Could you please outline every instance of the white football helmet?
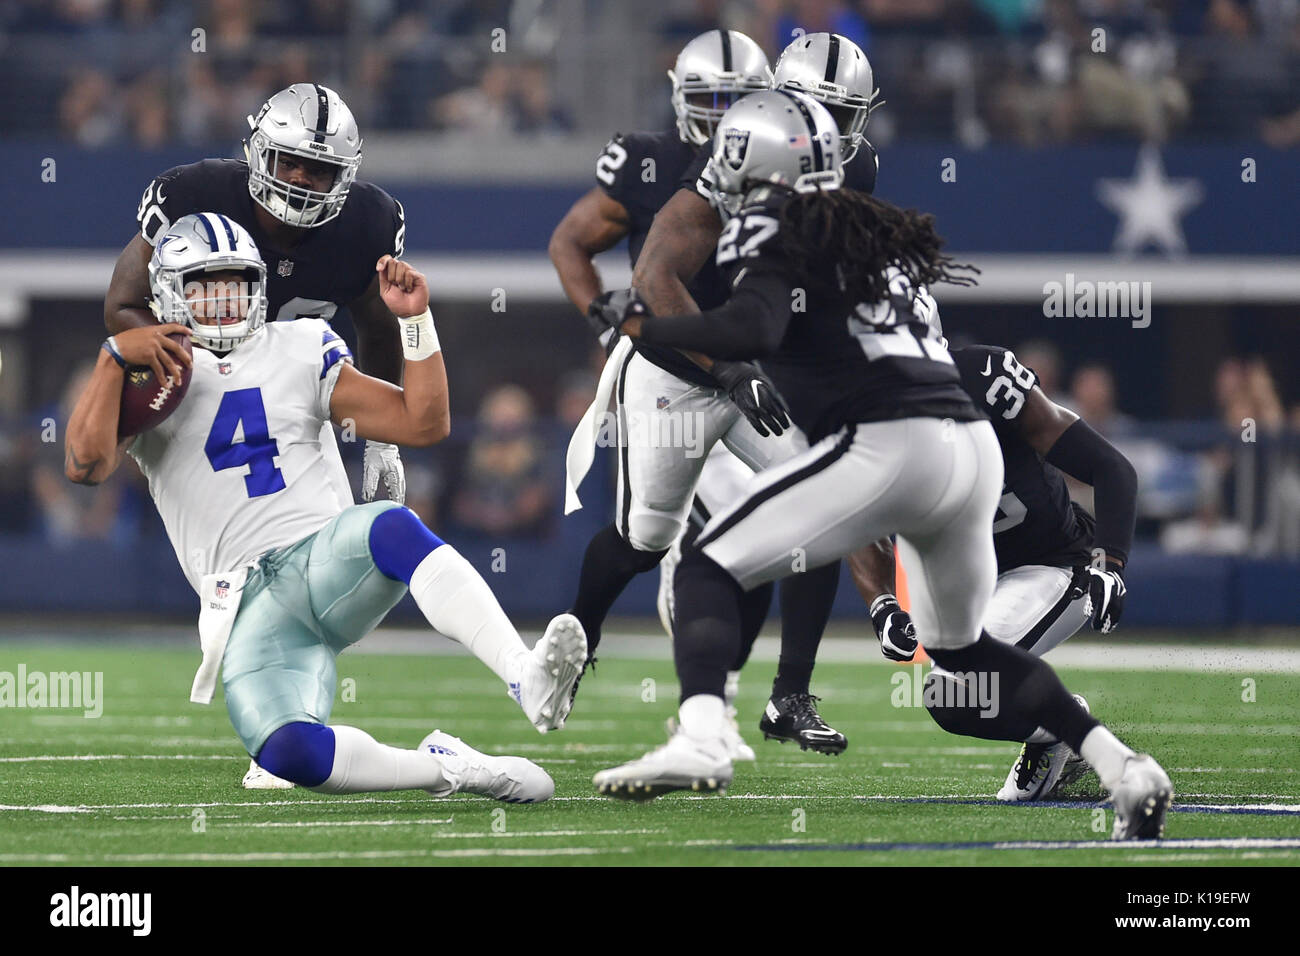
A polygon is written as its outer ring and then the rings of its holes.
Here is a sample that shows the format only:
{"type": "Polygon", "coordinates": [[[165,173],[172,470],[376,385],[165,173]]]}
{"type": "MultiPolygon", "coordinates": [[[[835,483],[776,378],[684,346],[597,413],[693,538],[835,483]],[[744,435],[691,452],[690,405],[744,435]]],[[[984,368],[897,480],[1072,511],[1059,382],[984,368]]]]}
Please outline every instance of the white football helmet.
{"type": "Polygon", "coordinates": [[[266,293],[266,268],[252,237],[241,225],[218,213],[207,212],[187,215],[173,223],[157,241],[147,269],[152,292],[151,309],[160,322],[177,322],[192,328],[194,343],[216,352],[228,351],[255,335],[265,324],[268,307],[266,293]],[[229,283],[207,282],[205,274],[223,271],[239,271],[243,278],[229,283]],[[198,322],[198,316],[218,319],[210,324],[198,322]],[[221,319],[235,317],[239,321],[223,323],[221,319]]]}
{"type": "Polygon", "coordinates": [[[336,92],[318,84],[298,83],[276,93],[266,101],[255,117],[249,115],[250,135],[244,146],[249,168],[249,190],[253,199],[287,225],[299,227],[318,227],[339,215],[360,165],[362,141],[353,114],[336,92]],[[286,153],[326,163],[337,168],[329,190],[321,191],[290,185],[276,177],[279,156],[286,153]]]}
{"type": "Polygon", "coordinates": [[[836,120],[841,137],[844,162],[850,161],[861,145],[870,112],[875,108],[879,90],[874,87],[872,68],[861,48],[843,35],[825,33],[803,35],[787,46],[779,58],[774,73],[774,88],[799,90],[812,96],[829,109],[836,120]]]}
{"type": "Polygon", "coordinates": [[[839,189],[844,178],[837,125],[827,109],[808,95],[788,90],[753,93],[731,107],[717,126],[713,153],[702,178],[710,184],[711,202],[725,217],[737,214],[750,190],[771,182],[802,192],[839,189]]]}
{"type": "Polygon", "coordinates": [[[771,89],[772,73],[767,57],[759,46],[745,34],[729,30],[711,30],[692,39],[681,51],[668,75],[672,83],[672,103],[676,116],[679,135],[683,141],[699,146],[708,142],[726,109],[739,98],[753,92],[771,89]]]}

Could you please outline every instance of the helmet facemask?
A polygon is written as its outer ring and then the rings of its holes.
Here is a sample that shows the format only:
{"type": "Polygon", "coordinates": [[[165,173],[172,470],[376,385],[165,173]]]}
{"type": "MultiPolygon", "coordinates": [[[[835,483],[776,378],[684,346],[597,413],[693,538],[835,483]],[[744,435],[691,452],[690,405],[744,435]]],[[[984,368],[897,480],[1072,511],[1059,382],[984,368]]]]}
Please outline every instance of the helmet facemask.
{"type": "Polygon", "coordinates": [[[319,226],[337,217],[341,212],[349,190],[356,177],[361,158],[360,153],[348,159],[275,144],[262,130],[254,129],[245,148],[249,169],[249,186],[252,197],[275,217],[288,225],[303,228],[319,226]],[[280,159],[284,153],[336,167],[333,182],[328,190],[315,190],[291,184],[278,178],[280,159]]]}
{"type": "Polygon", "coordinates": [[[267,309],[265,266],[259,261],[230,257],[182,269],[150,268],[154,297],[150,307],[160,321],[181,323],[192,330],[194,343],[213,352],[229,351],[255,335],[265,324],[267,309]]]}
{"type": "Polygon", "coordinates": [[[703,145],[712,139],[718,123],[728,108],[744,95],[769,88],[766,84],[738,79],[717,79],[712,81],[701,79],[693,74],[680,84],[673,72],[668,71],[673,84],[672,104],[678,120],[678,130],[682,140],[697,146],[703,145]]]}

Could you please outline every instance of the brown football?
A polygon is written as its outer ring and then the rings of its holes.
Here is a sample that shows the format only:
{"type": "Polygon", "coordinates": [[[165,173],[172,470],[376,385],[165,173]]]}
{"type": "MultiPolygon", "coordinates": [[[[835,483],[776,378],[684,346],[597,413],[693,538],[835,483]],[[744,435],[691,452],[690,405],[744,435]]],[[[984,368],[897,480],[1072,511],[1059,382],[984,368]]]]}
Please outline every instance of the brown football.
{"type": "MultiPolygon", "coordinates": [[[[182,378],[180,384],[159,381],[149,366],[128,366],[125,371],[119,416],[118,438],[132,436],[155,427],[170,416],[183,399],[189,387],[193,368],[182,366],[182,378]]],[[[188,336],[175,332],[169,338],[181,345],[192,356],[192,345],[188,336]]]]}

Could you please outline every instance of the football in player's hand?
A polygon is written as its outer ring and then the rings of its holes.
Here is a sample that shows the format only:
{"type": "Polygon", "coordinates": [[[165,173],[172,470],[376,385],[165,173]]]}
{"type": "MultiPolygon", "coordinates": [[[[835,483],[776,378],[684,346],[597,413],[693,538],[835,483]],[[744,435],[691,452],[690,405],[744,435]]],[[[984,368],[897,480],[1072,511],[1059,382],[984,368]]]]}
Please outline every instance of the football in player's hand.
{"type": "MultiPolygon", "coordinates": [[[[192,377],[192,366],[183,365],[180,382],[160,381],[151,366],[129,365],[125,370],[118,424],[118,437],[123,438],[135,435],[155,427],[170,416],[184,398],[192,377]]],[[[168,336],[192,356],[192,345],[188,334],[174,333],[168,336]]]]}

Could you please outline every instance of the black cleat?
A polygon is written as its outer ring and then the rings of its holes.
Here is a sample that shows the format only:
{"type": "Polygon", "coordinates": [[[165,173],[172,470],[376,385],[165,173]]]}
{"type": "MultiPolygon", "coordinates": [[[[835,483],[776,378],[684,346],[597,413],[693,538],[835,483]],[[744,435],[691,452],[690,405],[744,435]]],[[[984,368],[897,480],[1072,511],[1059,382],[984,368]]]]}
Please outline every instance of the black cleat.
{"type": "Polygon", "coordinates": [[[597,658],[593,656],[588,656],[584,664],[583,671],[579,674],[572,687],[569,698],[569,710],[571,711],[580,684],[583,676],[589,668],[594,674],[597,658]]]}
{"type": "Polygon", "coordinates": [[[826,724],[814,705],[820,699],[806,692],[769,700],[758,726],[766,739],[784,741],[789,740],[798,743],[803,751],[810,749],[818,752],[833,755],[841,754],[847,747],[846,737],[826,724]]]}

